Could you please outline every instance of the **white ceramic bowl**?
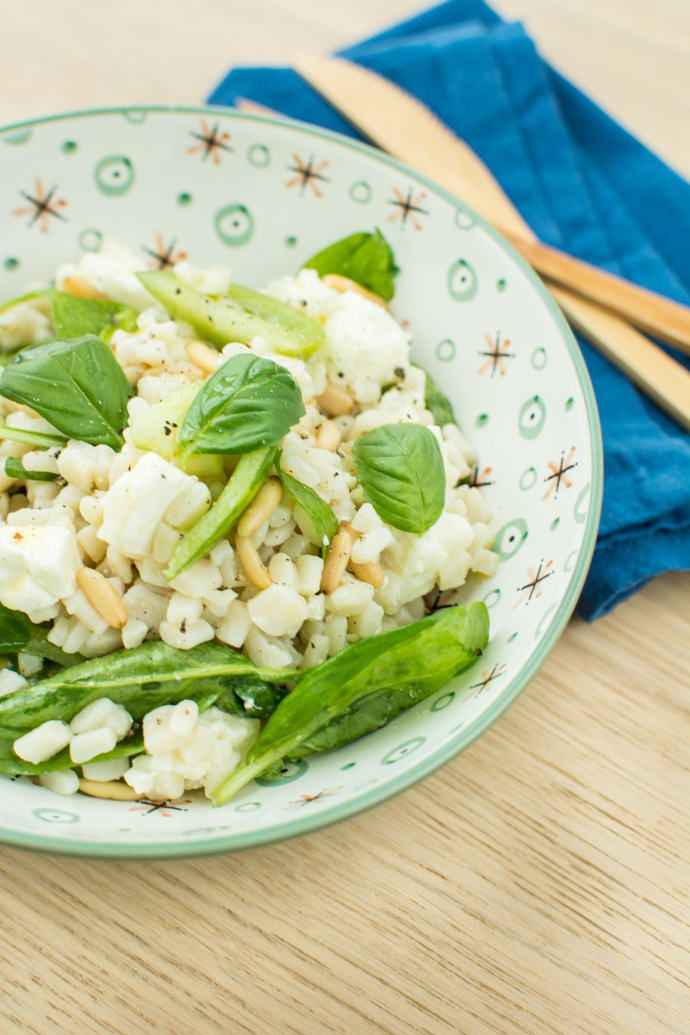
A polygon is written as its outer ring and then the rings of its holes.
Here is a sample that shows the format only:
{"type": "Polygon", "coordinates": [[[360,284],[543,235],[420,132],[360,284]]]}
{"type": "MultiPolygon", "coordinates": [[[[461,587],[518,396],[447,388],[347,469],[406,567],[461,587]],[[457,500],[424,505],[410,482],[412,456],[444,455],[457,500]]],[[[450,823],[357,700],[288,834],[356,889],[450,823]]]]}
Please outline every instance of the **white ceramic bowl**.
{"type": "Polygon", "coordinates": [[[49,279],[58,264],[97,247],[105,235],[145,252],[154,267],[186,255],[195,265],[229,264],[238,281],[256,287],[281,274],[296,271],[308,256],[347,234],[379,227],[390,240],[400,269],[392,312],[414,330],[413,358],[426,367],[452,401],[457,419],[480,453],[476,479],[494,512],[495,546],[502,562],[494,578],[472,577],[463,590],[464,600],[483,599],[491,613],[491,642],[476,666],[386,727],[343,748],[287,766],[280,780],[255,782],[218,810],[195,792],[169,807],[105,801],[80,795],[64,799],[25,778],[0,778],[0,841],[57,852],[136,858],[157,858],[245,848],[302,834],[358,813],[408,788],[465,749],[500,716],[541,666],[564,627],[581,590],[594,546],[600,510],[603,466],[596,404],[582,356],[563,318],[537,278],[508,244],[458,199],[375,150],[306,125],[211,108],[189,109],[137,108],[75,113],[0,129],[0,301],[19,295],[32,281],[49,279]]]}

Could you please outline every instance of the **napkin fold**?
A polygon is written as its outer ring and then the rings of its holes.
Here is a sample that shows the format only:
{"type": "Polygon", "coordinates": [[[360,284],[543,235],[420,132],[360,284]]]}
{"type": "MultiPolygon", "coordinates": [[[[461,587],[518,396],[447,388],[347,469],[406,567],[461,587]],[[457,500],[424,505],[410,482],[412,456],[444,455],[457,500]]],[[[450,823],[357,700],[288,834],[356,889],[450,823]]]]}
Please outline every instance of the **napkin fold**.
{"type": "MultiPolygon", "coordinates": [[[[542,60],[521,24],[504,22],[481,0],[449,0],[340,53],[386,76],[422,100],[482,157],[540,239],[678,301],[690,303],[690,185],[542,60]]],[[[604,499],[599,535],[589,575],[577,607],[588,621],[603,615],[662,571],[690,569],[690,437],[580,338],[599,406],[605,455],[604,499]]],[[[359,135],[290,68],[234,68],[210,95],[209,104],[232,105],[240,97],[248,97],[291,116],[359,139],[359,135]]],[[[689,358],[669,349],[677,360],[690,367],[689,358]]]]}

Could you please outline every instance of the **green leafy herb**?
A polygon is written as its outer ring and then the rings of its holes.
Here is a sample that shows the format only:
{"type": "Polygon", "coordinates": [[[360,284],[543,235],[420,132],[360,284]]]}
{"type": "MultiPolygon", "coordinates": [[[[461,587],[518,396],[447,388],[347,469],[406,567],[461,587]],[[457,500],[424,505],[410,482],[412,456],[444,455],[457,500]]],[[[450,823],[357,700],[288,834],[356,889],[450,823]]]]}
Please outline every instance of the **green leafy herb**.
{"type": "Polygon", "coordinates": [[[193,325],[198,334],[220,348],[230,342],[250,343],[254,336],[262,336],[276,352],[288,355],[310,355],[324,339],[324,330],[319,322],[270,297],[237,285],[231,286],[227,297],[217,299],[204,295],[182,282],[170,271],[153,271],[137,275],[149,292],[162,303],[174,319],[185,319],[193,325]]]}
{"type": "MultiPolygon", "coordinates": [[[[13,751],[13,740],[0,739],[0,772],[24,775],[36,775],[75,767],[67,747],[50,759],[38,764],[34,764],[19,758],[13,751]]],[[[90,760],[89,764],[93,764],[136,755],[144,751],[143,735],[141,730],[135,730],[132,735],[125,738],[117,744],[115,748],[90,760]]]]}
{"type": "Polygon", "coordinates": [[[424,371],[425,375],[425,407],[432,413],[435,423],[440,427],[450,423],[457,424],[450,401],[445,396],[429,373],[422,367],[418,364],[414,363],[412,365],[424,371]]]}
{"type": "MultiPolygon", "coordinates": [[[[13,739],[49,720],[56,719],[68,722],[90,702],[105,697],[124,705],[137,722],[154,707],[201,695],[207,706],[211,696],[215,700],[229,687],[236,692],[246,676],[250,686],[256,686],[256,680],[267,683],[283,683],[286,679],[286,670],[260,669],[242,655],[219,644],[205,643],[188,650],[177,650],[160,641],[147,641],[139,647],[118,651],[100,658],[94,658],[49,678],[0,698],[0,738],[13,739]]],[[[291,671],[288,678],[295,679],[295,673],[291,671]]]]}
{"type": "Polygon", "coordinates": [[[26,615],[22,612],[9,609],[0,603],[0,655],[22,651],[27,643],[31,633],[31,623],[26,615]]]}
{"type": "Polygon", "coordinates": [[[440,447],[433,433],[423,425],[407,423],[383,425],[354,441],[353,456],[365,500],[373,505],[382,520],[403,531],[414,533],[425,533],[439,518],[444,508],[446,483],[444,465],[440,447]]]}
{"type": "Polygon", "coordinates": [[[54,434],[48,434],[7,427],[4,425],[0,425],[0,440],[4,439],[34,445],[40,448],[46,449],[54,446],[65,446],[68,438],[54,434]]]}
{"type": "Polygon", "coordinates": [[[287,692],[281,687],[272,684],[258,678],[245,676],[237,679],[226,678],[227,686],[214,702],[217,707],[226,712],[243,717],[266,719],[271,715],[287,692]]]}
{"type": "Polygon", "coordinates": [[[4,460],[4,471],[6,476],[17,479],[45,481],[53,481],[60,476],[52,472],[38,471],[26,471],[20,459],[9,457],[4,460]]]}
{"type": "Polygon", "coordinates": [[[314,526],[317,535],[324,555],[332,538],[337,534],[339,525],[337,518],[327,503],[319,497],[315,490],[296,479],[281,468],[278,461],[276,468],[278,474],[285,487],[294,500],[300,505],[314,526]]]}
{"type": "Polygon", "coordinates": [[[165,574],[169,582],[212,548],[235,525],[246,508],[260,489],[274,461],[276,454],[275,446],[245,454],[240,459],[227,484],[214,504],[184,535],[175,548],[165,574]]]}
{"type": "Polygon", "coordinates": [[[374,233],[356,233],[326,248],[307,261],[303,266],[315,269],[322,277],[328,274],[337,274],[347,277],[371,291],[387,302],[393,298],[395,292],[394,279],[398,272],[392,250],[384,236],[377,228],[374,233]]]}
{"type": "Polygon", "coordinates": [[[130,332],[137,331],[137,311],[129,306],[114,301],[82,298],[53,288],[49,288],[29,293],[10,301],[0,307],[0,314],[18,304],[42,297],[47,299],[51,306],[56,339],[74,338],[92,334],[100,336],[108,341],[116,329],[121,328],[130,332]]]}
{"type": "Polygon", "coordinates": [[[214,791],[212,797],[215,805],[221,805],[249,781],[284,757],[297,758],[310,752],[341,745],[384,724],[405,709],[429,696],[442,687],[454,676],[471,666],[488,642],[489,616],[484,603],[474,603],[466,607],[447,608],[421,621],[356,643],[309,672],[293,691],[280,703],[243,765],[214,791]]]}
{"type": "Polygon", "coordinates": [[[263,447],[276,446],[305,412],[299,385],[287,370],[272,361],[248,354],[233,356],[214,372],[193,399],[178,434],[178,441],[183,448],[184,455],[217,453],[227,455],[245,454],[263,447]]]}
{"type": "Polygon", "coordinates": [[[13,401],[30,406],[65,435],[93,444],[106,444],[119,451],[123,444],[122,430],[127,424],[127,402],[134,392],[109,347],[97,336],[91,335],[69,341],[58,341],[26,349],[19,353],[5,369],[0,380],[0,395],[13,401]]]}
{"type": "Polygon", "coordinates": [[[30,623],[30,635],[22,650],[30,654],[34,654],[56,663],[65,668],[70,668],[85,662],[84,656],[79,653],[67,654],[58,646],[48,641],[47,637],[50,629],[30,623]]]}

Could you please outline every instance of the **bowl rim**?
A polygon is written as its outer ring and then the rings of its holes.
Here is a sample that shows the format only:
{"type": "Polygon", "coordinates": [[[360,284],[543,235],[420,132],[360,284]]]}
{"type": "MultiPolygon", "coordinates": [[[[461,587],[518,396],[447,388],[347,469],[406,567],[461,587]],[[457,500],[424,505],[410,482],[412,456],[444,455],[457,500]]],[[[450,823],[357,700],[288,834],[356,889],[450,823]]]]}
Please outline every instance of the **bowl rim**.
{"type": "Polygon", "coordinates": [[[257,848],[309,834],[357,815],[398,795],[438,770],[478,740],[506,711],[540,669],[567,625],[587,576],[596,543],[603,496],[603,448],[599,415],[593,387],[580,347],[560,308],[532,267],[496,229],[457,196],[413,168],[366,143],[287,116],[253,113],[218,105],[177,105],[141,104],[82,109],[29,119],[0,126],[0,134],[65,120],[115,114],[158,113],[205,115],[209,114],[286,127],[345,146],[374,159],[419,182],[452,205],[459,203],[522,271],[538,293],[557,326],[572,359],[584,396],[592,454],[592,472],[589,507],[581,547],[569,585],[546,631],[530,658],[492,705],[468,727],[427,758],[379,787],[312,815],[272,824],[263,829],[200,840],[120,844],[108,841],[85,842],[78,839],[55,838],[4,828],[0,818],[0,844],[55,854],[123,860],[162,860],[218,854],[257,848]]]}

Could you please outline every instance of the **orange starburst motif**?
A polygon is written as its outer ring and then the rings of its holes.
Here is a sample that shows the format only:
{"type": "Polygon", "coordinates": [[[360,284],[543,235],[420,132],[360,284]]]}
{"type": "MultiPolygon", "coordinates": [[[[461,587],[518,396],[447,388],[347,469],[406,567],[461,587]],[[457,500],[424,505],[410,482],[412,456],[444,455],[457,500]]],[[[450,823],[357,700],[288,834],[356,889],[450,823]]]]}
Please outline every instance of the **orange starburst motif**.
{"type": "Polygon", "coordinates": [[[153,268],[161,270],[172,268],[177,262],[181,262],[187,258],[187,253],[181,250],[176,250],[177,239],[173,239],[169,244],[166,244],[165,239],[162,235],[157,233],[155,236],[156,242],[156,249],[151,249],[144,246],[143,249],[150,257],[149,265],[153,268]]]}
{"type": "Polygon", "coordinates": [[[221,161],[221,151],[231,152],[235,150],[227,143],[231,138],[231,134],[227,132],[219,132],[220,124],[217,120],[211,128],[206,119],[200,117],[201,133],[190,131],[190,135],[199,142],[187,149],[187,154],[202,152],[202,162],[210,156],[214,164],[218,165],[221,161]]]}
{"type": "Polygon", "coordinates": [[[291,809],[297,807],[303,807],[314,802],[323,800],[325,798],[337,793],[338,791],[342,789],[342,785],[341,785],[333,789],[321,791],[314,795],[304,794],[297,801],[293,801],[284,808],[287,809],[291,809]]]}
{"type": "Polygon", "coordinates": [[[566,458],[564,450],[561,455],[559,463],[549,462],[548,466],[552,473],[543,480],[549,486],[542,500],[546,500],[553,491],[555,500],[557,496],[560,487],[563,483],[567,489],[572,486],[572,482],[569,478],[567,472],[571,471],[577,466],[577,462],[572,463],[575,452],[575,447],[572,446],[566,458]]]}
{"type": "Polygon", "coordinates": [[[27,206],[14,210],[12,215],[19,216],[30,215],[28,226],[30,227],[38,223],[42,232],[47,233],[50,228],[50,216],[63,221],[68,221],[58,210],[67,207],[67,201],[55,197],[57,189],[55,184],[46,194],[42,180],[37,179],[34,194],[32,195],[24,191],[19,192],[30,204],[27,206]]]}
{"type": "Polygon", "coordinates": [[[517,589],[522,595],[513,606],[513,610],[525,601],[527,605],[533,600],[541,596],[543,582],[554,574],[552,559],[545,564],[542,558],[537,569],[531,568],[527,568],[528,582],[517,589]]]}
{"type": "Polygon", "coordinates": [[[144,798],[135,806],[131,807],[128,811],[137,811],[146,814],[157,812],[165,818],[170,818],[173,811],[188,811],[184,806],[191,803],[191,799],[177,799],[175,804],[171,804],[169,800],[163,801],[155,801],[144,798]]]}
{"type": "Polygon", "coordinates": [[[478,690],[474,697],[480,696],[492,682],[505,674],[506,664],[495,664],[491,670],[483,670],[481,680],[476,684],[474,684],[469,688],[478,690]]]}
{"type": "Polygon", "coordinates": [[[426,193],[422,192],[414,197],[413,190],[409,189],[406,198],[397,188],[393,188],[394,199],[390,199],[388,203],[397,209],[388,218],[389,223],[401,219],[401,230],[406,226],[408,220],[417,231],[422,230],[422,226],[417,219],[417,215],[429,215],[428,211],[422,208],[421,204],[426,197],[426,193]]]}
{"type": "Polygon", "coordinates": [[[488,347],[488,351],[481,351],[477,354],[488,358],[478,371],[479,376],[491,369],[491,378],[498,372],[500,376],[505,376],[506,372],[504,361],[508,358],[514,358],[514,354],[509,353],[507,349],[510,344],[510,340],[508,339],[501,343],[500,336],[497,332],[495,341],[491,339],[488,333],[484,335],[488,347]]]}
{"type": "Polygon", "coordinates": [[[294,164],[286,167],[296,175],[284,185],[288,188],[299,186],[301,195],[308,185],[317,197],[323,197],[317,182],[330,182],[329,178],[323,175],[323,170],[329,166],[328,160],[315,163],[313,156],[305,163],[298,155],[293,154],[294,164]]]}

